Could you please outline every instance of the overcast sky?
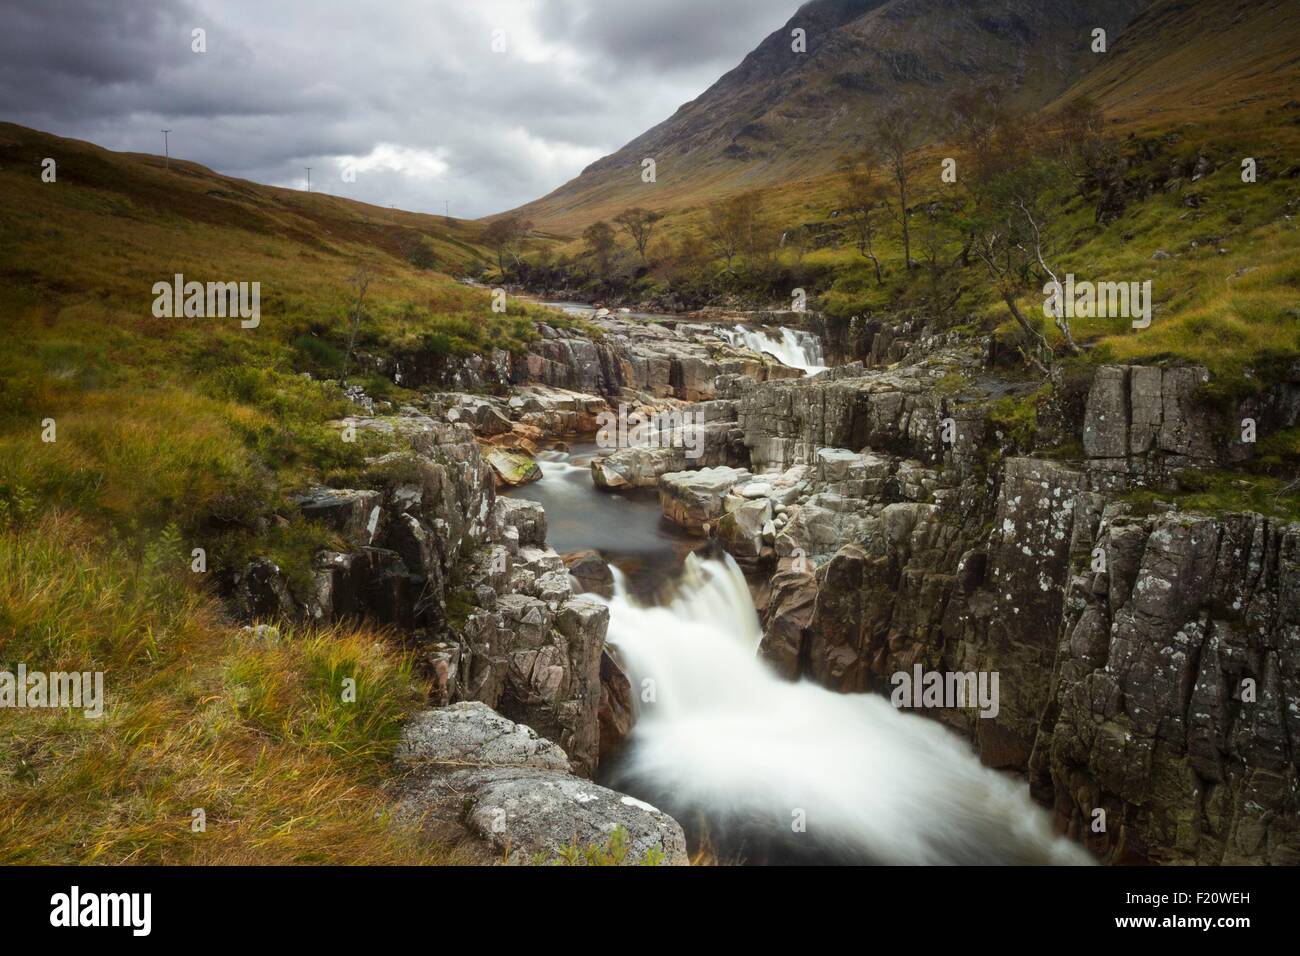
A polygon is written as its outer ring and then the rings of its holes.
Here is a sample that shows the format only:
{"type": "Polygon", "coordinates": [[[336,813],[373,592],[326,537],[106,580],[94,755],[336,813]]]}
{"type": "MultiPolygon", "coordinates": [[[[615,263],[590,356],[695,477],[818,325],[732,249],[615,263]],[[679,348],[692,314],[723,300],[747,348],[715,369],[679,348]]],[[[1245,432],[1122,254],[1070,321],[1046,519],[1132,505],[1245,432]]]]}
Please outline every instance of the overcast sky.
{"type": "Polygon", "coordinates": [[[800,0],[188,0],[0,0],[0,119],[125,150],[162,153],[162,128],[170,128],[171,153],[231,175],[300,188],[311,165],[312,188],[399,208],[441,213],[450,199],[452,216],[471,218],[508,209],[547,193],[693,99],[793,14],[800,0]],[[206,53],[192,51],[194,29],[205,30],[206,53]],[[503,31],[505,52],[493,52],[494,31],[503,31]],[[343,180],[347,166],[355,168],[355,183],[343,180]]]}

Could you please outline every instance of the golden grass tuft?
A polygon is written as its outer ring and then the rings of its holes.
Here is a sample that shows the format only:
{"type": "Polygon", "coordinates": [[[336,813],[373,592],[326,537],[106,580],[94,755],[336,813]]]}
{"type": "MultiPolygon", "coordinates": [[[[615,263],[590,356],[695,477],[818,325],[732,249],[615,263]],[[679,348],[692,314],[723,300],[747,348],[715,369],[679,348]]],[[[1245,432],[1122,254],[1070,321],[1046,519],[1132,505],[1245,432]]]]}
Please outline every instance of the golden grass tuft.
{"type": "Polygon", "coordinates": [[[57,511],[26,528],[0,531],[0,666],[7,668],[100,670],[105,674],[106,711],[100,719],[55,710],[11,709],[0,720],[0,863],[407,864],[456,863],[467,860],[456,849],[435,845],[393,820],[379,786],[401,722],[423,700],[426,689],[412,676],[410,664],[382,634],[369,629],[281,630],[278,641],[257,641],[221,617],[219,606],[192,583],[182,556],[106,554],[86,521],[57,511]],[[193,809],[206,811],[206,831],[192,832],[193,809]],[[344,700],[345,679],[355,681],[355,703],[344,700]]]}

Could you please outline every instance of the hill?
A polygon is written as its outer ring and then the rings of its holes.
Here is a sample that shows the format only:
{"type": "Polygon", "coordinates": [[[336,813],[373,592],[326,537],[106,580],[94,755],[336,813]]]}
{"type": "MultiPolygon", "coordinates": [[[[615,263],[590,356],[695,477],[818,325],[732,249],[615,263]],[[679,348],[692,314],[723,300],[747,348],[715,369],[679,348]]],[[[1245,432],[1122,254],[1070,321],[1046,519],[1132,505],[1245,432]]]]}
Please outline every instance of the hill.
{"type": "Polygon", "coordinates": [[[1101,2],[1014,0],[812,0],[700,96],[616,152],[590,165],[575,179],[518,211],[547,228],[569,231],[631,203],[659,209],[684,205],[730,190],[771,185],[830,171],[841,156],[871,141],[870,120],[886,104],[901,97],[915,97],[930,108],[917,116],[918,125],[932,135],[938,115],[932,108],[960,84],[993,82],[1011,91],[1017,106],[1031,110],[1052,101],[1091,65],[1090,29],[1101,25],[1114,37],[1146,4],[1146,0],[1105,0],[1101,2]],[[641,162],[648,156],[657,160],[657,184],[641,184],[641,162]],[[792,51],[792,30],[806,31],[806,53],[792,51]]]}
{"type": "Polygon", "coordinates": [[[414,397],[380,375],[361,370],[361,358],[413,343],[434,357],[518,344],[536,333],[528,310],[491,313],[487,293],[451,278],[479,262],[476,225],[248,183],[181,161],[127,154],[3,123],[0,133],[0,319],[0,670],[28,666],[104,673],[107,706],[99,720],[11,709],[0,724],[0,861],[8,863],[417,863],[457,861],[457,850],[424,842],[383,814],[378,782],[404,716],[428,695],[406,655],[371,626],[342,626],[259,641],[226,618],[212,581],[257,553],[270,555],[289,574],[300,573],[332,533],[301,518],[289,495],[380,450],[371,442],[345,443],[330,422],[353,409],[338,380],[401,403],[414,397]],[[178,274],[190,281],[259,283],[261,316],[252,328],[236,317],[157,316],[153,286],[178,274]],[[362,688],[354,706],[339,703],[344,678],[362,688]],[[55,160],[53,181],[42,180],[45,157],[55,160]],[[207,568],[195,574],[195,548],[203,549],[207,568]],[[204,811],[207,829],[195,830],[196,810],[204,811]]]}
{"type": "Polygon", "coordinates": [[[1009,0],[813,0],[697,99],[553,192],[516,210],[544,229],[576,236],[585,225],[633,204],[659,210],[685,209],[734,190],[791,186],[831,172],[843,156],[873,142],[872,122],[887,105],[905,101],[913,113],[917,145],[944,140],[946,99],[958,89],[991,85],[1003,90],[1011,107],[1025,112],[1056,108],[1081,94],[1095,98],[1112,122],[1127,124],[1206,119],[1206,110],[1277,107],[1293,97],[1299,68],[1294,53],[1300,38],[1296,7],[1281,0],[1248,0],[1227,4],[1204,0],[1109,0],[1104,2],[1009,0]],[[657,183],[641,183],[641,162],[649,156],[657,161],[657,183]],[[1107,53],[1091,52],[1092,30],[1106,29],[1107,53]],[[792,52],[792,30],[806,30],[807,53],[792,52]]]}

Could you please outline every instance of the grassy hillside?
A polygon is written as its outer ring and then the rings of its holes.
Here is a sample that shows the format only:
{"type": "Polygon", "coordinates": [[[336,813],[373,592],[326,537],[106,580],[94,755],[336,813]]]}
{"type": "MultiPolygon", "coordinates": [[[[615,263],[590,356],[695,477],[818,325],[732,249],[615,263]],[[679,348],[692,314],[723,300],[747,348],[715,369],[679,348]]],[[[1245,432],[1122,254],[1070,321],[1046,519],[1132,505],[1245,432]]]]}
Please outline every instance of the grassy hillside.
{"type": "Polygon", "coordinates": [[[291,492],[357,464],[377,446],[345,443],[327,422],[350,410],[339,377],[395,401],[408,397],[386,380],[361,377],[347,355],[359,267],[371,272],[356,347],[374,353],[414,345],[447,355],[520,344],[533,334],[533,314],[515,305],[504,315],[491,314],[487,293],[451,279],[478,261],[477,226],[231,180],[196,165],[122,154],[8,125],[0,125],[0,313],[5,334],[0,350],[0,668],[104,670],[108,707],[100,720],[41,710],[9,710],[0,725],[0,862],[424,862],[456,858],[452,849],[425,845],[384,817],[375,785],[402,716],[425,695],[406,660],[371,630],[339,630],[269,645],[247,641],[223,615],[209,582],[256,550],[295,568],[326,538],[285,502],[291,492]],[[261,322],[251,330],[228,318],[154,318],[152,285],[180,272],[189,280],[261,282],[261,322]],[[358,703],[340,704],[338,689],[346,676],[359,682],[358,703]],[[208,549],[208,573],[190,572],[194,547],[208,549]],[[191,832],[191,810],[202,807],[208,816],[206,833],[191,832]],[[57,160],[57,181],[41,182],[42,158],[57,160]],[[45,421],[53,419],[56,441],[42,441],[45,421]],[[433,256],[410,255],[421,242],[433,256]]]}

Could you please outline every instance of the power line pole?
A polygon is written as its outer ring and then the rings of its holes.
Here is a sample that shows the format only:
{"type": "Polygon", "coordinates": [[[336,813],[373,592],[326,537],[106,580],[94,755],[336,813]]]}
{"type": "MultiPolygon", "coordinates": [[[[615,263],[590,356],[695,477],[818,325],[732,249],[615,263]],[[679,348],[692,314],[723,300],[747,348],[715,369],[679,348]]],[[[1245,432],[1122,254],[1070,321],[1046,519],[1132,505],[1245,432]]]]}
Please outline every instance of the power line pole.
{"type": "Polygon", "coordinates": [[[165,168],[169,170],[169,149],[168,134],[172,130],[168,129],[161,130],[164,137],[165,164],[165,168]]]}

